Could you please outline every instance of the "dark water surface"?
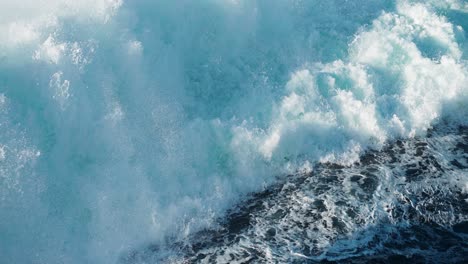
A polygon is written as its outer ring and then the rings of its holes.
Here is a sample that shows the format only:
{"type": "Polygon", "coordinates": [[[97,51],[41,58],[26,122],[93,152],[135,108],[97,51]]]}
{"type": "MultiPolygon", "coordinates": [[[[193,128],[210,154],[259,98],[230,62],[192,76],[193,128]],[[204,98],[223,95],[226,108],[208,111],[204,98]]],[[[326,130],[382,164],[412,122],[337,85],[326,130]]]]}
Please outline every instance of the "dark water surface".
{"type": "Polygon", "coordinates": [[[468,177],[468,127],[447,128],[439,127],[429,132],[429,137],[391,142],[381,151],[367,151],[360,162],[348,167],[332,164],[317,164],[312,173],[291,175],[261,192],[252,194],[250,198],[231,209],[226,217],[218,221],[220,226],[193,234],[189,240],[165,245],[152,245],[145,250],[135,251],[122,258],[123,263],[151,263],[157,261],[172,263],[466,263],[468,259],[468,194],[465,186],[459,184],[468,177]],[[159,258],[167,249],[181,258],[159,258]]]}

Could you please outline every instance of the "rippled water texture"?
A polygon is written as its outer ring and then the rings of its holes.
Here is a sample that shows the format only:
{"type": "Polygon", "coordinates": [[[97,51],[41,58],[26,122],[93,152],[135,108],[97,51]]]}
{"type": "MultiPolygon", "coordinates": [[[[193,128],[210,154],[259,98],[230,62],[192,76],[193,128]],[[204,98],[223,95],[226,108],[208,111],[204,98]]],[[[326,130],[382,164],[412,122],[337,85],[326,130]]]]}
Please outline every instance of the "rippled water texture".
{"type": "Polygon", "coordinates": [[[468,181],[468,127],[446,128],[439,127],[427,137],[395,142],[386,146],[380,151],[367,151],[358,162],[348,167],[330,163],[317,165],[313,172],[291,175],[262,191],[252,195],[229,211],[226,218],[220,218],[217,226],[194,233],[187,240],[164,244],[150,244],[122,256],[121,263],[337,263],[463,263],[467,261],[468,247],[468,196],[462,186],[468,181]]]}
{"type": "Polygon", "coordinates": [[[423,256],[430,262],[441,258],[462,261],[466,251],[467,192],[466,129],[468,118],[468,41],[468,3],[463,0],[372,0],[365,1],[319,0],[177,0],[0,0],[0,263],[84,263],[216,261],[289,262],[354,259],[369,255],[375,258],[423,256]],[[424,245],[419,241],[436,241],[424,245]]]}

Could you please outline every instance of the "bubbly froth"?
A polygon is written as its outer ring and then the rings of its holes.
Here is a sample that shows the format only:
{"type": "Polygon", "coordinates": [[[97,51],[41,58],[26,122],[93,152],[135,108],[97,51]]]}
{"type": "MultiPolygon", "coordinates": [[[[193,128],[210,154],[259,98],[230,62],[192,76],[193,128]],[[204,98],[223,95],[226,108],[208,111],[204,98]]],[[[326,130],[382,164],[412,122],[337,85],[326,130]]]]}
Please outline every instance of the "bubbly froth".
{"type": "Polygon", "coordinates": [[[467,124],[468,76],[466,50],[467,3],[455,0],[409,1],[275,1],[214,0],[202,1],[136,1],[106,0],[0,1],[0,234],[0,256],[5,262],[28,263],[115,263],[121,253],[142,244],[184,238],[201,229],[212,226],[225,210],[250,192],[257,191],[274,182],[276,176],[314,169],[312,164],[331,162],[347,165],[355,163],[366,149],[379,149],[389,140],[424,136],[428,129],[442,120],[456,124],[467,124]]]}

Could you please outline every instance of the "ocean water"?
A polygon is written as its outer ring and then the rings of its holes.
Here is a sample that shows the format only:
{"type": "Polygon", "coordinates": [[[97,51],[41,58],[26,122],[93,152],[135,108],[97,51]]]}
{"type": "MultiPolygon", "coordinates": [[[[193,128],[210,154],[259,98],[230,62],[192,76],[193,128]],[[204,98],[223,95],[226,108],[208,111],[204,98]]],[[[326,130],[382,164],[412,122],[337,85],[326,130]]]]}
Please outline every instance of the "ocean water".
{"type": "Polygon", "coordinates": [[[377,260],[427,257],[426,261],[466,261],[468,208],[468,131],[468,2],[461,0],[326,0],[174,0],[0,0],[0,263],[244,263],[312,263],[316,261],[357,261],[365,257],[377,260]],[[424,244],[428,241],[452,241],[448,244],[424,244]]]}

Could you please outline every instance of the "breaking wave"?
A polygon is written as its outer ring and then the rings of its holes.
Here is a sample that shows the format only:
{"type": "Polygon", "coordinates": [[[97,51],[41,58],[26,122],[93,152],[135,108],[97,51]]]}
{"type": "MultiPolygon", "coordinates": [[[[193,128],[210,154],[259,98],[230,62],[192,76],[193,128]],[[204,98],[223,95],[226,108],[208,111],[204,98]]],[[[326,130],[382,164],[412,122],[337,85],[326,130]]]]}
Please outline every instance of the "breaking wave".
{"type": "MultiPolygon", "coordinates": [[[[318,163],[353,165],[366,150],[381,150],[387,142],[424,136],[435,124],[468,125],[468,44],[465,31],[468,26],[468,4],[461,0],[300,1],[232,0],[181,1],[65,0],[41,1],[0,1],[0,255],[6,263],[115,263],[125,251],[147,244],[184,240],[200,230],[215,227],[218,218],[249,193],[263,190],[285,175],[312,172],[318,163]]],[[[467,193],[466,178],[453,185],[467,193]]]]}

